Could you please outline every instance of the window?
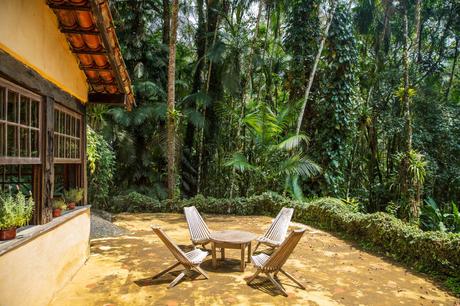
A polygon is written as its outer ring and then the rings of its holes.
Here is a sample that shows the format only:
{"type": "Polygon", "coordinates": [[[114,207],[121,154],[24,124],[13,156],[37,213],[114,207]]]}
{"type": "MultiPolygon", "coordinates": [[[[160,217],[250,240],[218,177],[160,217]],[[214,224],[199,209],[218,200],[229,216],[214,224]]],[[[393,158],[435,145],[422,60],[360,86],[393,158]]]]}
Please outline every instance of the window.
{"type": "Polygon", "coordinates": [[[40,97],[1,78],[0,81],[0,164],[40,164],[40,149],[41,145],[40,136],[40,97]]]}
{"type": "Polygon", "coordinates": [[[54,114],[54,151],[55,163],[81,163],[81,144],[82,122],[82,116],[56,104],[54,114]]]}
{"type": "Polygon", "coordinates": [[[34,169],[32,165],[0,165],[0,191],[6,191],[4,192],[13,191],[13,192],[18,188],[23,194],[28,195],[32,193],[33,175],[34,169]]]}

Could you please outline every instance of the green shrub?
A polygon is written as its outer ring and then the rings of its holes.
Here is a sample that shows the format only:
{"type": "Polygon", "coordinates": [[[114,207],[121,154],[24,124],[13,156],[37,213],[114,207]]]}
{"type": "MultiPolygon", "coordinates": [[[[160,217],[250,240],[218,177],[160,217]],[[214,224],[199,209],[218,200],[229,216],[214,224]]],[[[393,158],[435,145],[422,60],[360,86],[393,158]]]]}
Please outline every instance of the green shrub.
{"type": "Polygon", "coordinates": [[[113,212],[162,212],[163,210],[160,206],[161,203],[157,200],[145,195],[135,192],[131,192],[126,195],[120,195],[113,198],[108,208],[113,212]]]}
{"type": "Polygon", "coordinates": [[[17,228],[26,225],[29,221],[32,215],[34,207],[34,202],[32,197],[26,198],[20,191],[16,195],[4,194],[0,194],[0,229],[6,230],[4,229],[17,228]]]}
{"type": "Polygon", "coordinates": [[[103,137],[88,126],[87,129],[87,138],[88,178],[88,199],[90,204],[97,208],[104,209],[109,209],[108,204],[110,190],[113,188],[113,177],[115,162],[115,155],[111,147],[103,137]]]}
{"type": "Polygon", "coordinates": [[[84,193],[84,189],[82,188],[73,188],[75,189],[71,189],[64,191],[64,198],[67,203],[76,203],[82,200],[83,198],[84,193]]]}

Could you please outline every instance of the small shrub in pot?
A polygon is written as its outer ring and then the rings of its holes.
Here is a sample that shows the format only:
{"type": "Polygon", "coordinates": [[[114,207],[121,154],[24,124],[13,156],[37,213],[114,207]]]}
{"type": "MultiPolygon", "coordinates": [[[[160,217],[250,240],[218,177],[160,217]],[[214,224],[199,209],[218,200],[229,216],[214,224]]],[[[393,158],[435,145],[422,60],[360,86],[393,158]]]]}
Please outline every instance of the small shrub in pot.
{"type": "Polygon", "coordinates": [[[62,213],[62,212],[66,210],[67,206],[63,199],[53,199],[53,205],[52,203],[53,209],[52,213],[53,217],[54,218],[59,217],[62,213]]]}
{"type": "Polygon", "coordinates": [[[80,202],[83,198],[84,189],[80,188],[73,188],[75,189],[70,189],[66,191],[64,191],[64,198],[67,204],[67,209],[74,209],[76,205],[76,203],[80,202]]]}
{"type": "Polygon", "coordinates": [[[16,195],[6,194],[0,194],[0,240],[8,240],[16,238],[16,232],[17,228],[21,227],[27,224],[31,218],[34,207],[34,202],[32,197],[26,198],[26,196],[19,191],[16,195]]]}

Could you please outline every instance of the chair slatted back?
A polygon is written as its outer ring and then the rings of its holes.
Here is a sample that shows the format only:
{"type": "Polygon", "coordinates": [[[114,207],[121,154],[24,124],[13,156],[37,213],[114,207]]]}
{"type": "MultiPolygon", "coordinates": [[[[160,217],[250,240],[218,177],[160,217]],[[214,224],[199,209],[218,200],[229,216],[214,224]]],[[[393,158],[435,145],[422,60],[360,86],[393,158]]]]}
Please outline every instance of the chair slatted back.
{"type": "Polygon", "coordinates": [[[155,233],[162,241],[178,261],[185,266],[190,267],[194,265],[188,260],[188,259],[186,255],[167,235],[160,227],[156,226],[151,226],[152,229],[155,233]]]}
{"type": "Polygon", "coordinates": [[[194,205],[190,207],[184,207],[184,212],[188,226],[192,242],[198,242],[205,241],[210,239],[210,232],[208,227],[196,208],[194,205]]]}
{"type": "Polygon", "coordinates": [[[263,236],[269,239],[281,243],[285,239],[288,229],[294,210],[293,208],[289,208],[283,207],[277,216],[273,221],[271,225],[263,236]]]}
{"type": "Polygon", "coordinates": [[[276,271],[280,269],[285,263],[297,245],[307,228],[302,228],[304,229],[294,230],[290,234],[280,246],[270,257],[264,265],[263,270],[270,271],[276,271]]]}

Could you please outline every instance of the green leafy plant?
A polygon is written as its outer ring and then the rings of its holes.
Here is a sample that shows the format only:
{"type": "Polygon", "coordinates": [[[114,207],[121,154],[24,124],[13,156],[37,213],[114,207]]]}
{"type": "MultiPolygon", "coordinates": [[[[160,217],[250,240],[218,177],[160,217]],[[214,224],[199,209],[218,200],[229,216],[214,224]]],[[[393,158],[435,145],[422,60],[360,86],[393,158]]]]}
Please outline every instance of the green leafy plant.
{"type": "Polygon", "coordinates": [[[53,199],[52,205],[53,209],[57,209],[66,210],[67,206],[64,200],[62,199],[53,199]]]}
{"type": "Polygon", "coordinates": [[[70,189],[66,191],[64,191],[64,198],[67,203],[76,203],[82,200],[83,199],[84,189],[80,188],[73,188],[75,189],[70,189]]]}
{"type": "Polygon", "coordinates": [[[434,199],[428,198],[425,202],[425,206],[422,206],[420,220],[420,227],[424,230],[431,231],[454,232],[460,232],[460,217],[458,208],[454,202],[451,203],[451,208],[452,212],[443,212],[438,206],[434,199]]]}
{"type": "Polygon", "coordinates": [[[34,207],[34,202],[31,196],[26,199],[25,195],[19,192],[15,195],[7,194],[0,194],[0,229],[3,230],[20,227],[26,225],[29,221],[32,215],[34,207]]]}

